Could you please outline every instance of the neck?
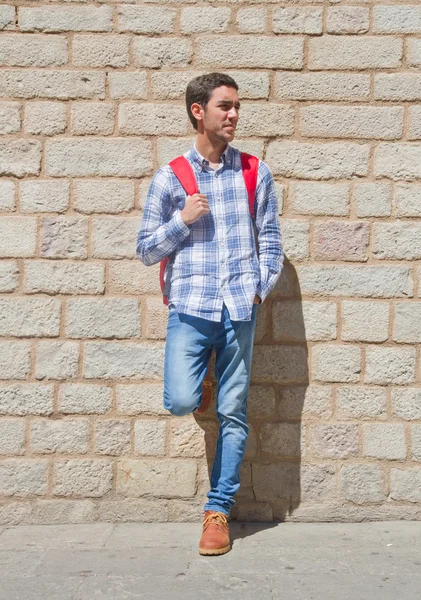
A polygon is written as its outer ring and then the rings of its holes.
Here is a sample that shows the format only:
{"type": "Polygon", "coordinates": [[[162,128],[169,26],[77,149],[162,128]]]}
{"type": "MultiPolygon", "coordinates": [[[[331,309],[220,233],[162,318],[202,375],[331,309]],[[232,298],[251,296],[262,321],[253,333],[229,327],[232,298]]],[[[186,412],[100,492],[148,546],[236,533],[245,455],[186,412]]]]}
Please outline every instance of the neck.
{"type": "Polygon", "coordinates": [[[221,159],[222,154],[227,146],[227,142],[216,141],[210,140],[205,134],[198,133],[196,140],[196,147],[199,153],[207,160],[212,164],[219,164],[221,159]]]}

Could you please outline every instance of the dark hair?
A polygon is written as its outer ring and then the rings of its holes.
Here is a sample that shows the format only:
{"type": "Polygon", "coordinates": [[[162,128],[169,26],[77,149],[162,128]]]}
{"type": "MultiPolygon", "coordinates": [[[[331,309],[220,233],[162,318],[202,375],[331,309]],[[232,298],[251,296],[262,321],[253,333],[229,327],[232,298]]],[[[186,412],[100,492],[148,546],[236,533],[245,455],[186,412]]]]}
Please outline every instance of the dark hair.
{"type": "Polygon", "coordinates": [[[228,75],[222,73],[215,72],[199,76],[191,80],[188,84],[186,90],[186,107],[189,118],[192,123],[195,130],[197,130],[197,119],[192,115],[191,106],[194,103],[198,103],[205,109],[211,97],[213,90],[219,87],[224,86],[233,88],[238,91],[238,86],[234,79],[228,75]]]}

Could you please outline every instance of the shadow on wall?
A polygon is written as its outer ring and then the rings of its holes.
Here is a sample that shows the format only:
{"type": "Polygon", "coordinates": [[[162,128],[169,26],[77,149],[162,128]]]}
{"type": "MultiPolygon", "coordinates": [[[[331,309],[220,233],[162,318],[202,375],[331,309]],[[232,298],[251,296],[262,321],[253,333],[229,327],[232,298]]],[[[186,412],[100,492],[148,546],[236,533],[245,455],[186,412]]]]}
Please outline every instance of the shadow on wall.
{"type": "MultiPolygon", "coordinates": [[[[241,473],[241,484],[231,516],[241,521],[282,521],[299,506],[301,499],[301,458],[305,443],[301,424],[304,402],[308,385],[308,351],[306,341],[301,295],[296,270],[287,259],[277,285],[258,312],[250,389],[248,400],[248,421],[250,428],[246,451],[241,473]]],[[[193,414],[199,426],[204,430],[208,471],[210,475],[214,458],[217,434],[216,403],[216,381],[213,380],[213,407],[204,415],[193,414]]],[[[214,353],[212,359],[212,374],[214,363],[214,353]]]]}

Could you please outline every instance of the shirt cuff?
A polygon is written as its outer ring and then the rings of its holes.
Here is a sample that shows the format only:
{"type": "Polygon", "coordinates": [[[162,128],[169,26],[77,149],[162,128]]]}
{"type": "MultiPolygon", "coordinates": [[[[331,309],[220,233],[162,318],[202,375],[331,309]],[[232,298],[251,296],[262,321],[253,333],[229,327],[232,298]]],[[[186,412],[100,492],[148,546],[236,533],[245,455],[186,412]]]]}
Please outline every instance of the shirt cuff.
{"type": "Polygon", "coordinates": [[[182,211],[178,210],[173,214],[173,218],[172,229],[173,227],[176,234],[178,232],[184,235],[185,238],[190,232],[190,227],[184,223],[184,222],[181,215],[181,212],[182,211]]]}

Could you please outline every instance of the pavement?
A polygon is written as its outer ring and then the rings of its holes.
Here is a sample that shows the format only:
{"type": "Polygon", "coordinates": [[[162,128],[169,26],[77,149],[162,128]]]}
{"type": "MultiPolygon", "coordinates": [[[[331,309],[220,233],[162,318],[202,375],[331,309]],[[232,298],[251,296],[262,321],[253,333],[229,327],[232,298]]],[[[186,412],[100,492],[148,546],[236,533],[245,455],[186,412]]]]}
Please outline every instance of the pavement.
{"type": "Polygon", "coordinates": [[[198,554],[197,547],[201,531],[201,523],[103,523],[68,525],[20,525],[0,527],[0,600],[130,600],[138,599],[159,600],[203,600],[221,598],[228,600],[377,600],[421,600],[421,522],[397,521],[392,522],[342,523],[231,523],[232,551],[220,557],[203,557],[198,554]]]}

